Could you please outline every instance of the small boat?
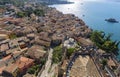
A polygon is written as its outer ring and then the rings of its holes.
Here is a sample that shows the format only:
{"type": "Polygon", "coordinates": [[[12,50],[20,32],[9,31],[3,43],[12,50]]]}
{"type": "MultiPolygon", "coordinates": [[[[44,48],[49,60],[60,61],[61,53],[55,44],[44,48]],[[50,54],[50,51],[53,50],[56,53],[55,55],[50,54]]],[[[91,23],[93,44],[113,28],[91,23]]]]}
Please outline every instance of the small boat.
{"type": "Polygon", "coordinates": [[[108,18],[110,19],[105,19],[105,21],[113,23],[119,23],[119,21],[117,21],[117,20],[113,18],[108,18]]]}

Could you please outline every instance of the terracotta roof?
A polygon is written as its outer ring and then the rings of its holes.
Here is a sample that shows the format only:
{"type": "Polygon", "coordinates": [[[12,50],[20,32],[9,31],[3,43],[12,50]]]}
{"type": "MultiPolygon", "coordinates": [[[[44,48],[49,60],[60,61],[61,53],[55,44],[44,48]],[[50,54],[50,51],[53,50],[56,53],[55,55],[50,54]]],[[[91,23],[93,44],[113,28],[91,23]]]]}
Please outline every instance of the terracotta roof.
{"type": "Polygon", "coordinates": [[[35,37],[35,34],[33,33],[29,34],[27,34],[27,37],[35,37]]]}
{"type": "Polygon", "coordinates": [[[10,49],[6,51],[6,54],[10,54],[14,52],[15,51],[21,50],[18,48],[19,47],[11,49],[10,49]]]}
{"type": "Polygon", "coordinates": [[[23,22],[22,21],[22,19],[21,18],[17,18],[15,19],[12,17],[5,17],[7,18],[3,17],[5,18],[0,18],[0,22],[5,21],[3,22],[8,21],[9,21],[14,24],[17,23],[23,22]]]}
{"type": "Polygon", "coordinates": [[[8,36],[9,35],[4,34],[0,34],[0,38],[6,38],[7,40],[8,36]]]}
{"type": "Polygon", "coordinates": [[[5,51],[9,49],[8,43],[4,44],[3,43],[0,47],[1,52],[2,51],[5,51]]]}
{"type": "Polygon", "coordinates": [[[54,34],[52,37],[52,40],[62,40],[64,37],[61,35],[54,34]]]}
{"type": "MultiPolygon", "coordinates": [[[[45,41],[38,38],[40,37],[35,37],[35,43],[43,46],[49,47],[51,43],[51,41],[45,41]]],[[[47,38],[42,38],[45,39],[47,38]]]]}
{"type": "Polygon", "coordinates": [[[5,57],[1,60],[5,61],[11,58],[13,56],[9,55],[5,57]]]}
{"type": "Polygon", "coordinates": [[[21,71],[22,70],[25,68],[29,68],[28,67],[35,62],[34,61],[33,59],[30,59],[26,57],[20,57],[20,59],[16,61],[18,62],[15,63],[21,71]]]}
{"type": "Polygon", "coordinates": [[[12,17],[6,17],[8,18],[3,17],[5,18],[0,18],[0,21],[4,21],[11,20],[14,18],[12,17]]]}
{"type": "Polygon", "coordinates": [[[0,34],[6,34],[6,35],[11,33],[11,31],[6,31],[8,30],[1,29],[0,32],[0,34]]]}
{"type": "Polygon", "coordinates": [[[0,68],[0,76],[5,68],[5,66],[4,66],[0,68]]]}
{"type": "Polygon", "coordinates": [[[116,66],[115,62],[110,58],[108,61],[108,65],[111,66],[116,66]]]}
{"type": "Polygon", "coordinates": [[[44,51],[40,46],[34,45],[36,46],[31,46],[33,47],[29,48],[27,53],[25,54],[29,55],[32,59],[33,58],[39,59],[39,58],[44,56],[46,52],[47,51],[44,51]]]}
{"type": "Polygon", "coordinates": [[[8,71],[6,72],[13,73],[15,71],[17,71],[15,70],[19,67],[18,66],[13,64],[8,66],[2,71],[8,71]]]}
{"type": "Polygon", "coordinates": [[[83,38],[77,38],[78,41],[84,45],[93,45],[93,44],[90,40],[83,38]]]}
{"type": "Polygon", "coordinates": [[[17,46],[18,45],[18,41],[15,39],[13,40],[12,40],[9,42],[9,46],[12,47],[17,46]]]}
{"type": "Polygon", "coordinates": [[[33,75],[26,73],[28,74],[26,74],[22,77],[35,77],[37,76],[33,75]]]}

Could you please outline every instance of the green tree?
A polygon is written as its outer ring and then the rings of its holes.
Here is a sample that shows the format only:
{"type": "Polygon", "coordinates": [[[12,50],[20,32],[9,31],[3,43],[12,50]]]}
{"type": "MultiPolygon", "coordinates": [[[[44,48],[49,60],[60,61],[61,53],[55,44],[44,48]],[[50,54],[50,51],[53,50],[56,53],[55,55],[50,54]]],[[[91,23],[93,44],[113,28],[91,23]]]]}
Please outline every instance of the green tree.
{"type": "Polygon", "coordinates": [[[104,32],[100,31],[93,31],[91,35],[91,39],[97,46],[98,44],[98,46],[103,44],[105,40],[104,39],[105,35],[104,32]]]}
{"type": "Polygon", "coordinates": [[[62,57],[62,47],[60,46],[56,46],[58,47],[55,47],[53,51],[53,55],[52,59],[53,63],[59,63],[61,61],[62,57]]]}
{"type": "Polygon", "coordinates": [[[40,59],[41,66],[42,65],[44,65],[46,61],[46,60],[47,59],[44,58],[40,59]]]}
{"type": "Polygon", "coordinates": [[[105,35],[105,33],[100,31],[93,31],[91,35],[91,39],[95,44],[97,46],[102,49],[108,53],[112,53],[110,52],[117,54],[118,54],[118,53],[119,47],[118,49],[119,42],[115,41],[112,41],[111,38],[112,34],[105,35]]]}
{"type": "Polygon", "coordinates": [[[40,16],[44,16],[44,11],[40,9],[35,9],[34,11],[35,15],[40,16]]]}
{"type": "Polygon", "coordinates": [[[116,51],[120,50],[118,48],[118,44],[112,41],[104,41],[106,42],[102,45],[103,50],[104,50],[108,53],[112,53],[110,52],[116,53],[116,51]]]}
{"type": "Polygon", "coordinates": [[[25,12],[17,12],[16,16],[17,14],[17,17],[21,18],[26,16],[25,12]]]}
{"type": "Polygon", "coordinates": [[[16,34],[14,33],[12,33],[7,36],[11,39],[13,39],[17,38],[16,34]]]}
{"type": "Polygon", "coordinates": [[[107,60],[105,59],[104,58],[101,62],[103,69],[104,69],[107,64],[107,60]]]}
{"type": "Polygon", "coordinates": [[[33,67],[29,68],[27,72],[30,74],[34,74],[40,69],[40,65],[34,65],[36,66],[31,66],[33,67]]]}
{"type": "Polygon", "coordinates": [[[75,52],[75,48],[70,48],[68,49],[67,50],[67,56],[69,59],[72,54],[73,53],[75,52]]]}
{"type": "Polygon", "coordinates": [[[24,11],[26,16],[30,17],[31,14],[35,12],[34,11],[32,7],[29,7],[24,10],[26,11],[24,11]]]}

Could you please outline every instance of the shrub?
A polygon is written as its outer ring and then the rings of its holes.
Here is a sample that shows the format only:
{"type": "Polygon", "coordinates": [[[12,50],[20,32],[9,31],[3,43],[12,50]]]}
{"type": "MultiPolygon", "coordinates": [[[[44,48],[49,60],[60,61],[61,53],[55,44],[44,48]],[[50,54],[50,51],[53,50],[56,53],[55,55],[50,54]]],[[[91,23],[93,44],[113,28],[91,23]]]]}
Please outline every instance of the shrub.
{"type": "Polygon", "coordinates": [[[52,59],[53,63],[57,63],[61,61],[62,57],[62,47],[60,46],[56,46],[58,47],[55,47],[53,51],[53,55],[52,59]]]}
{"type": "Polygon", "coordinates": [[[73,52],[74,54],[75,48],[70,48],[68,49],[67,50],[67,56],[69,59],[72,54],[73,52]]]}
{"type": "Polygon", "coordinates": [[[17,12],[16,16],[17,14],[17,17],[21,18],[26,16],[25,12],[17,12]]]}
{"type": "Polygon", "coordinates": [[[8,35],[10,39],[14,39],[17,38],[16,34],[14,33],[12,33],[8,35]]]}
{"type": "Polygon", "coordinates": [[[40,9],[35,9],[34,12],[35,15],[40,16],[44,16],[44,11],[40,9]]]}
{"type": "Polygon", "coordinates": [[[36,66],[31,66],[33,67],[29,68],[27,72],[30,74],[34,74],[39,70],[40,66],[41,65],[34,65],[36,66]]]}
{"type": "Polygon", "coordinates": [[[93,31],[91,35],[91,39],[95,44],[97,46],[105,51],[107,52],[105,53],[111,53],[118,54],[119,47],[118,49],[118,47],[120,42],[114,41],[111,40],[111,36],[113,35],[109,34],[107,36],[104,32],[98,31],[93,31]]]}

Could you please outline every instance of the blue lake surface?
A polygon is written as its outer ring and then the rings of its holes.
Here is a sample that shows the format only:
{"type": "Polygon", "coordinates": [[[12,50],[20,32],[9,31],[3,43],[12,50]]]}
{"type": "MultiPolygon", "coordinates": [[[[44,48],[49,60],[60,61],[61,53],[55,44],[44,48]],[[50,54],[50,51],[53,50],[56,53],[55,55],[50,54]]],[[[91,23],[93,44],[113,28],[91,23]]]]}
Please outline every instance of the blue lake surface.
{"type": "MultiPolygon", "coordinates": [[[[65,14],[67,13],[71,13],[74,14],[80,18],[84,20],[87,25],[94,30],[100,30],[105,32],[106,33],[111,33],[113,34],[112,38],[113,40],[117,40],[120,41],[120,23],[109,23],[105,21],[105,19],[110,18],[114,18],[120,22],[120,2],[119,2],[120,0],[110,0],[112,1],[108,0],[66,0],[68,1],[75,2],[72,4],[60,4],[50,5],[50,7],[54,7],[65,14]]],[[[120,60],[120,55],[118,57],[120,60]]]]}

